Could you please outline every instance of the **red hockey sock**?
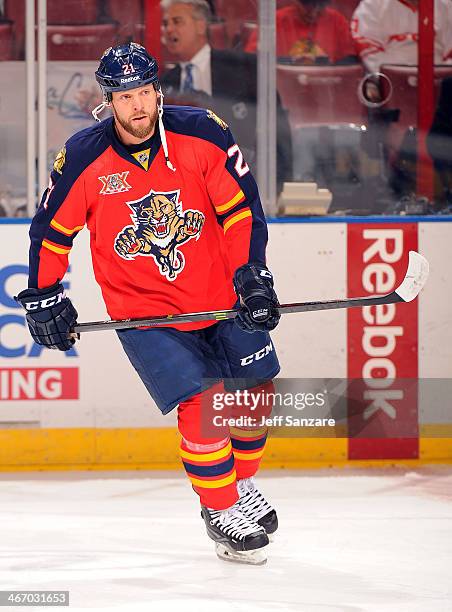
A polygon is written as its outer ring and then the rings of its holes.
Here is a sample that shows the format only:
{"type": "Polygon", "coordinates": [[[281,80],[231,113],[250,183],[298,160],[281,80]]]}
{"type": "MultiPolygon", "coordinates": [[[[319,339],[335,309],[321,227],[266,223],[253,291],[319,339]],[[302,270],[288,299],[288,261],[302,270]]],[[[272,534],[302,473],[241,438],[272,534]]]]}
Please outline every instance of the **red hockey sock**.
{"type": "MultiPolygon", "coordinates": [[[[230,432],[237,475],[237,479],[247,478],[255,475],[259,468],[260,463],[264,453],[268,431],[268,427],[260,424],[254,427],[250,426],[244,427],[231,427],[230,432]]],[[[273,405],[273,401],[274,386],[272,381],[271,381],[248,390],[253,398],[253,410],[245,410],[240,406],[234,406],[232,411],[235,418],[239,417],[241,413],[247,416],[252,416],[258,424],[264,419],[270,416],[273,405]]]]}
{"type": "Polygon", "coordinates": [[[247,478],[255,475],[259,468],[262,457],[264,453],[267,436],[268,428],[266,427],[254,429],[244,429],[235,427],[231,429],[231,439],[237,476],[237,479],[247,478]]]}
{"type": "Polygon", "coordinates": [[[199,496],[202,505],[219,510],[225,509],[233,505],[238,499],[235,464],[228,427],[218,430],[221,437],[211,438],[201,436],[201,404],[202,394],[198,394],[181,403],[178,410],[178,426],[182,437],[180,452],[185,469],[195,491],[199,496]]]}

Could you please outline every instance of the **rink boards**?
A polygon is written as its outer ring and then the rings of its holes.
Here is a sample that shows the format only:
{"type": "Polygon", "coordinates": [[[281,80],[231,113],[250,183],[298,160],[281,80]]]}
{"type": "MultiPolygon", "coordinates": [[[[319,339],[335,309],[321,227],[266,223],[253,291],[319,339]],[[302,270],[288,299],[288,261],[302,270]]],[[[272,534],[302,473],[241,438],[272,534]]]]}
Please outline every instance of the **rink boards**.
{"type": "MultiPolygon", "coordinates": [[[[345,429],[338,428],[334,438],[322,431],[296,437],[270,437],[265,462],[266,467],[303,467],[345,465],[443,463],[452,462],[452,433],[450,396],[439,391],[435,397],[413,386],[413,380],[452,379],[452,276],[449,269],[452,258],[452,219],[439,218],[428,221],[398,218],[393,220],[328,219],[298,222],[271,222],[269,228],[268,264],[274,273],[281,302],[320,300],[389,292],[402,280],[410,249],[417,250],[429,259],[431,272],[428,284],[417,302],[369,312],[361,309],[286,315],[273,335],[282,367],[280,377],[311,379],[364,379],[371,382],[360,391],[369,401],[369,410],[346,415],[345,429]],[[391,386],[371,383],[382,376],[396,381],[391,386]]],[[[91,468],[158,468],[179,467],[177,434],[174,415],[161,416],[128,362],[114,332],[87,333],[70,354],[39,350],[28,335],[23,314],[12,297],[26,285],[28,238],[28,223],[20,221],[0,223],[2,254],[0,265],[0,470],[91,468]]],[[[107,319],[98,288],[93,278],[86,231],[82,231],[72,251],[70,270],[66,278],[68,291],[76,305],[80,321],[107,319]]]]}

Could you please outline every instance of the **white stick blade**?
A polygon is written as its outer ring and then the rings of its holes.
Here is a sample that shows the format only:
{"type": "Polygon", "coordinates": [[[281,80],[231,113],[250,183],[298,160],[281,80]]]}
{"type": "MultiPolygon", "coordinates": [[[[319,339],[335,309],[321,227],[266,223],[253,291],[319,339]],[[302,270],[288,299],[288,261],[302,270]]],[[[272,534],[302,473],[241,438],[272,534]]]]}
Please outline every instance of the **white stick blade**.
{"type": "Polygon", "coordinates": [[[427,260],[420,254],[414,251],[410,251],[408,268],[404,279],[400,285],[395,291],[405,302],[410,302],[416,298],[426,283],[429,273],[429,265],[427,260]]]}

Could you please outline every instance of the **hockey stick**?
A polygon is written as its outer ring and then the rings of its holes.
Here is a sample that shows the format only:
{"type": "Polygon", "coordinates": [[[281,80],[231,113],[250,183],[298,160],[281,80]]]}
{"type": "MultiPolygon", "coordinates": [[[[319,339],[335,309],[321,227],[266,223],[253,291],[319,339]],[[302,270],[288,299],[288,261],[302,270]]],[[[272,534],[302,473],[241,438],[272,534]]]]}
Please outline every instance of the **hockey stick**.
{"type": "MultiPolygon", "coordinates": [[[[307,302],[281,305],[278,309],[281,314],[359,307],[405,302],[409,302],[415,299],[425,284],[429,271],[428,261],[416,251],[410,251],[408,268],[404,280],[394,291],[388,294],[374,297],[364,297],[325,301],[307,302]]],[[[238,310],[231,310],[200,312],[183,314],[165,315],[148,318],[100,321],[76,324],[72,332],[78,334],[84,332],[93,331],[127,329],[141,327],[154,327],[204,321],[219,321],[236,318],[238,310]]]]}

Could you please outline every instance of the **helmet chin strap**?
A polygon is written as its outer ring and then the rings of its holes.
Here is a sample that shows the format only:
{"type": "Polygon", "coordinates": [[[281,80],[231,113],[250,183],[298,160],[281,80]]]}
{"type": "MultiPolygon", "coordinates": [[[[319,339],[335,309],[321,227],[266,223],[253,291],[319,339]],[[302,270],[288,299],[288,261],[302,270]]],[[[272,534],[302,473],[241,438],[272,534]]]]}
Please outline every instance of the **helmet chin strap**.
{"type": "Polygon", "coordinates": [[[97,122],[100,122],[101,120],[98,115],[102,113],[105,109],[106,107],[110,106],[110,102],[105,94],[104,93],[104,98],[102,103],[95,107],[92,111],[92,115],[97,122]]]}
{"type": "Polygon", "coordinates": [[[169,158],[166,134],[163,123],[163,104],[164,96],[160,87],[157,91],[158,99],[158,105],[159,127],[160,135],[164,154],[167,167],[175,173],[176,169],[173,165],[169,158]]]}
{"type": "MultiPolygon", "coordinates": [[[[158,107],[159,127],[160,135],[165,159],[167,167],[175,173],[176,169],[169,158],[168,148],[165,129],[163,123],[163,104],[164,96],[160,87],[156,90],[158,98],[157,109],[158,107]]],[[[104,94],[103,102],[97,106],[92,111],[92,115],[97,122],[101,122],[99,115],[104,111],[106,107],[110,106],[111,102],[106,94],[104,94]]]]}

